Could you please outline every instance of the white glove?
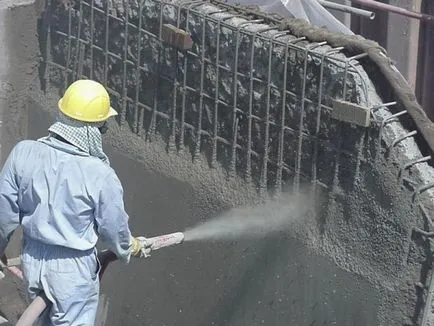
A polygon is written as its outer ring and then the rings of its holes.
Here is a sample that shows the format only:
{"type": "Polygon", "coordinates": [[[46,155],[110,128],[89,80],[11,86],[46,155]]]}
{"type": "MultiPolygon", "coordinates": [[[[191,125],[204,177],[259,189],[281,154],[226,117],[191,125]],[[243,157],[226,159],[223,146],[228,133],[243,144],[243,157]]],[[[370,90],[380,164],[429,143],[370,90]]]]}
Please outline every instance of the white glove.
{"type": "Polygon", "coordinates": [[[145,256],[145,258],[150,256],[151,248],[152,243],[149,243],[145,237],[140,236],[138,237],[132,237],[131,254],[132,256],[141,258],[145,256]]]}

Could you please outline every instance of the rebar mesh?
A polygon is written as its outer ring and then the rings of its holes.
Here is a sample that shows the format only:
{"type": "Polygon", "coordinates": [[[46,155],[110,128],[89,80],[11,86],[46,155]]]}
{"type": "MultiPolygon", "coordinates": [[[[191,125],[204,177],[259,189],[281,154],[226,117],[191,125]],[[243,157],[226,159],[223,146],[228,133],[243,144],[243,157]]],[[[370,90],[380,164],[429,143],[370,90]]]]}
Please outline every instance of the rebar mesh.
{"type": "Polygon", "coordinates": [[[344,158],[359,164],[364,129],[352,126],[350,138],[343,139],[342,134],[349,127],[330,119],[332,98],[342,98],[351,102],[361,101],[358,89],[366,86],[356,84],[358,59],[365,57],[366,53],[350,58],[338,55],[342,48],[330,48],[326,42],[310,44],[303,38],[296,38],[256,20],[233,22],[233,15],[225,14],[225,10],[212,10],[205,13],[196,9],[205,4],[201,1],[167,3],[156,1],[135,2],[125,1],[121,18],[111,12],[109,1],[103,6],[95,1],[78,1],[75,8],[51,8],[55,13],[51,22],[47,54],[54,50],[58,53],[48,57],[47,67],[61,68],[63,81],[55,74],[46,72],[47,82],[56,83],[62,82],[64,87],[76,78],[93,78],[105,84],[112,96],[113,105],[120,111],[119,124],[128,123],[132,131],[149,140],[157,133],[165,137],[170,149],[189,147],[194,160],[199,159],[203,152],[213,167],[218,161],[225,165],[231,175],[240,174],[257,184],[264,194],[269,187],[280,191],[283,183],[291,182],[296,190],[302,178],[325,187],[331,186],[338,178],[330,178],[330,168],[338,175],[339,161],[344,158]],[[194,43],[193,49],[184,54],[161,42],[162,25],[170,23],[191,33],[194,43]],[[323,77],[333,75],[333,80],[323,77]]]}

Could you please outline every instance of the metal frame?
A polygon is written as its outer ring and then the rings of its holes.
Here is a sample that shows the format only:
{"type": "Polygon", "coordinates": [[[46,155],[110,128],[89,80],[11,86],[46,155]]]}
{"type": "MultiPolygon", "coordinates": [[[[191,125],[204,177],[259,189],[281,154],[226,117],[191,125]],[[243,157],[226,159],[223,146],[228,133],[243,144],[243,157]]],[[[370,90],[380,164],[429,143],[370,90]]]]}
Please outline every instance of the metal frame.
{"type": "MultiPolygon", "coordinates": [[[[230,155],[229,172],[232,177],[238,173],[236,161],[240,151],[246,153],[244,175],[248,182],[252,182],[252,160],[260,160],[261,166],[260,177],[258,181],[261,193],[266,194],[268,187],[268,174],[272,166],[276,168],[275,193],[280,193],[284,172],[294,175],[293,187],[295,191],[299,188],[300,178],[309,178],[309,174],[313,187],[318,183],[325,187],[329,186],[317,179],[317,157],[320,146],[325,147],[330,151],[337,153],[335,166],[337,170],[340,155],[345,154],[360,160],[362,150],[358,147],[355,152],[349,152],[339,148],[319,136],[322,112],[334,110],[323,102],[323,76],[325,64],[334,65],[342,71],[344,84],[343,95],[345,99],[347,88],[347,81],[349,74],[360,74],[356,66],[359,59],[366,57],[366,52],[344,59],[336,55],[344,48],[331,48],[325,54],[314,50],[328,44],[323,42],[306,46],[298,44],[305,38],[282,40],[290,31],[277,32],[271,37],[265,33],[277,29],[269,26],[252,32],[248,27],[262,22],[262,19],[246,21],[236,26],[227,21],[243,15],[224,15],[227,8],[204,15],[197,8],[205,3],[201,1],[190,1],[177,4],[154,1],[160,7],[159,36],[143,28],[143,18],[140,14],[137,25],[128,19],[128,15],[123,19],[111,14],[107,4],[104,9],[96,7],[94,0],[79,0],[78,5],[80,14],[78,24],[77,35],[72,35],[72,8],[68,8],[68,31],[52,30],[49,26],[48,33],[54,33],[67,40],[67,62],[65,67],[54,62],[50,55],[46,59],[47,67],[55,67],[63,70],[65,85],[68,81],[68,76],[83,76],[80,71],[83,65],[83,53],[77,45],[75,56],[75,68],[71,68],[71,48],[73,43],[85,46],[89,51],[90,61],[94,58],[97,51],[104,56],[104,77],[102,81],[114,97],[121,100],[121,106],[119,124],[123,125],[127,118],[127,106],[132,107],[134,111],[131,131],[139,135],[146,133],[147,139],[151,141],[155,131],[156,117],[167,120],[171,127],[168,148],[183,150],[185,143],[185,133],[187,129],[195,134],[195,145],[192,153],[194,162],[200,157],[202,137],[209,137],[212,143],[211,166],[215,166],[218,159],[218,143],[229,146],[230,155]],[[160,42],[160,60],[161,58],[161,31],[164,18],[163,11],[164,7],[173,7],[177,13],[177,28],[181,25],[182,11],[186,19],[186,31],[189,32],[189,17],[195,16],[201,18],[203,26],[199,45],[185,54],[182,63],[184,70],[183,76],[174,75],[168,76],[158,73],[157,80],[173,85],[173,100],[171,113],[159,111],[156,92],[152,107],[139,101],[141,72],[147,72],[141,61],[142,39],[144,35],[160,42]],[[276,50],[280,48],[285,50],[284,66],[286,71],[289,52],[303,53],[304,58],[303,81],[301,94],[295,94],[286,88],[287,77],[285,72],[283,87],[271,84],[271,59],[276,50]],[[226,67],[220,63],[220,34],[217,35],[216,46],[217,51],[215,60],[209,59],[205,54],[205,24],[213,24],[220,30],[224,28],[231,30],[235,37],[236,49],[233,67],[226,67]],[[308,58],[321,60],[319,95],[317,100],[306,98],[306,89],[308,58]],[[269,44],[268,80],[259,79],[254,73],[254,48],[253,44],[258,41],[269,44]],[[113,53],[109,47],[109,25],[112,20],[124,25],[124,41],[122,54],[113,53]],[[240,39],[242,35],[251,39],[251,70],[247,73],[238,70],[238,52],[240,39]],[[265,117],[260,117],[253,114],[253,83],[261,83],[266,86],[267,95],[265,117]],[[122,87],[120,92],[108,87],[109,61],[110,56],[122,63],[122,87]],[[297,130],[285,124],[285,109],[288,97],[301,102],[301,112],[297,130]],[[232,138],[227,139],[219,134],[218,114],[219,106],[232,110],[232,138]],[[219,79],[221,70],[233,75],[233,96],[231,104],[224,101],[219,96],[219,79]],[[187,85],[187,62],[192,59],[200,59],[200,89],[195,89],[187,85]],[[303,127],[303,113],[306,105],[313,105],[318,109],[315,133],[310,135],[303,127]],[[196,122],[192,124],[185,121],[187,98],[191,92],[199,96],[199,104],[196,122]],[[94,19],[97,14],[105,15],[105,43],[103,48],[94,43],[94,19]],[[313,146],[311,171],[306,175],[301,167],[302,148],[304,139],[311,141],[313,146]],[[249,106],[246,110],[238,107],[238,78],[249,80],[249,106]],[[282,95],[282,107],[279,121],[273,121],[270,117],[270,95],[273,90],[282,95]],[[211,131],[203,130],[202,125],[204,99],[214,102],[213,127],[211,131]],[[204,81],[205,65],[212,65],[216,70],[215,94],[209,94],[204,91],[204,81]],[[252,148],[252,126],[254,122],[259,123],[264,126],[262,133],[264,137],[263,149],[260,153],[252,148]],[[297,141],[296,158],[295,162],[284,162],[285,150],[284,146],[286,134],[290,134],[297,141]],[[269,157],[268,133],[270,128],[279,128],[277,158],[269,157]],[[138,33],[137,59],[133,60],[128,58],[128,33],[133,30],[138,33]],[[247,147],[241,146],[237,141],[239,117],[247,118],[247,147]],[[135,94],[133,98],[128,97],[126,81],[127,71],[130,66],[135,68],[135,94]],[[81,33],[84,7],[90,9],[90,36],[87,40],[81,33]],[[150,125],[146,130],[143,124],[143,115],[146,111],[152,114],[150,125]],[[178,93],[181,94],[180,106],[177,102],[178,93]]],[[[140,1],[138,12],[143,13],[143,5],[140,1]]],[[[92,62],[89,77],[94,76],[92,62]]],[[[48,82],[49,70],[44,75],[48,82]]],[[[51,44],[46,47],[49,54],[51,44]]],[[[130,4],[126,2],[126,12],[130,4]]]]}
{"type": "MultiPolygon", "coordinates": [[[[196,134],[196,143],[193,153],[193,160],[199,159],[202,136],[212,138],[211,166],[215,166],[218,159],[217,143],[222,143],[231,147],[231,155],[229,170],[231,175],[236,174],[236,163],[237,151],[241,150],[246,153],[245,178],[251,182],[252,157],[262,157],[262,168],[260,180],[260,189],[266,189],[268,168],[269,164],[276,166],[276,192],[280,193],[283,171],[295,174],[293,186],[296,191],[302,174],[300,164],[303,139],[309,139],[315,145],[312,160],[311,182],[316,185],[318,146],[325,146],[338,153],[338,160],[341,153],[360,159],[360,148],[356,149],[356,154],[347,152],[335,147],[327,141],[319,137],[322,110],[334,110],[323,102],[323,82],[324,64],[334,64],[343,70],[343,96],[345,101],[347,90],[348,73],[360,74],[356,66],[359,59],[366,57],[367,53],[361,53],[350,58],[342,59],[337,55],[343,48],[332,48],[324,53],[315,52],[317,48],[328,44],[324,42],[308,46],[298,45],[305,38],[281,40],[289,31],[278,32],[271,38],[263,33],[276,29],[271,27],[252,32],[245,27],[260,23],[261,19],[247,21],[235,26],[227,21],[240,15],[216,16],[228,10],[223,9],[204,16],[197,8],[205,3],[201,1],[190,1],[177,4],[156,1],[160,6],[160,31],[158,36],[143,28],[141,14],[137,26],[128,20],[128,15],[123,19],[112,15],[107,4],[105,9],[96,7],[94,0],[78,1],[80,17],[76,36],[72,35],[72,16],[73,8],[68,8],[68,33],[58,30],[52,31],[48,25],[48,35],[45,80],[48,85],[49,67],[60,68],[63,72],[65,86],[68,82],[68,77],[84,77],[81,72],[83,65],[84,47],[88,48],[91,63],[89,78],[94,77],[93,60],[96,50],[104,56],[104,74],[103,83],[108,86],[108,78],[109,56],[122,62],[122,88],[120,93],[108,87],[109,92],[122,101],[120,122],[121,126],[126,120],[127,103],[131,103],[134,110],[132,131],[140,135],[145,131],[143,124],[143,112],[147,111],[152,113],[151,125],[146,132],[150,141],[155,131],[155,121],[158,116],[171,122],[171,135],[168,148],[183,150],[185,130],[189,129],[196,134]],[[199,54],[192,50],[187,52],[183,59],[184,72],[183,77],[158,75],[159,80],[173,84],[173,101],[171,113],[159,112],[155,93],[152,107],[139,101],[140,87],[140,72],[147,72],[141,62],[142,35],[161,41],[161,30],[163,23],[163,9],[166,5],[177,9],[177,27],[180,27],[181,13],[185,10],[186,20],[186,31],[189,31],[189,18],[193,15],[201,17],[203,26],[214,23],[217,29],[226,28],[235,33],[237,45],[233,69],[220,64],[220,34],[217,35],[216,56],[214,61],[205,56],[205,47],[198,44],[199,54]],[[305,57],[304,70],[304,80],[301,94],[294,94],[286,88],[287,77],[284,73],[283,88],[271,84],[271,61],[273,50],[278,47],[285,49],[285,72],[287,68],[288,53],[292,51],[303,53],[305,57]],[[258,40],[269,44],[269,58],[268,77],[266,81],[254,76],[254,48],[252,44],[251,53],[250,72],[244,73],[238,70],[238,51],[241,34],[251,38],[253,44],[258,40]],[[260,153],[252,149],[252,125],[253,121],[265,124],[264,134],[267,135],[270,126],[280,128],[278,151],[276,161],[268,157],[268,137],[265,137],[264,152],[260,153]],[[308,57],[320,59],[321,65],[319,95],[317,101],[306,97],[306,79],[308,57]],[[109,28],[110,20],[114,20],[124,25],[125,33],[122,56],[109,50],[109,28]],[[62,66],[52,60],[50,53],[50,36],[51,32],[67,39],[66,65],[62,66]],[[255,82],[266,84],[267,93],[266,116],[260,117],[253,114],[253,86],[255,82]],[[233,139],[226,139],[220,136],[217,122],[219,106],[232,108],[233,139]],[[285,108],[287,97],[301,101],[301,111],[298,131],[285,124],[285,108]],[[227,103],[219,98],[219,74],[221,70],[233,74],[233,103],[227,103]],[[198,90],[187,86],[187,63],[190,57],[201,61],[200,86],[198,90]],[[306,104],[316,106],[318,111],[315,134],[310,136],[303,128],[303,112],[306,104]],[[190,92],[200,95],[197,124],[186,123],[185,118],[187,98],[190,92]],[[298,144],[295,165],[284,161],[284,142],[287,131],[298,139],[298,144]],[[94,21],[96,12],[105,16],[105,45],[103,49],[94,43],[94,21]],[[246,111],[238,107],[237,80],[241,77],[249,80],[249,106],[246,111]],[[209,132],[201,128],[204,98],[214,102],[213,123],[213,130],[209,132]],[[207,94],[204,90],[204,64],[214,65],[216,71],[215,94],[207,94]],[[282,107],[279,121],[270,120],[270,95],[272,90],[282,93],[282,107]],[[237,143],[238,115],[245,115],[248,122],[247,148],[243,148],[237,143]],[[138,33],[137,59],[133,61],[128,58],[128,32],[134,28],[138,33]],[[126,78],[128,66],[135,67],[135,96],[131,98],[127,96],[126,78]],[[84,39],[81,34],[83,11],[84,6],[90,8],[90,39],[84,39]],[[72,43],[76,43],[74,68],[71,68],[72,50],[72,43]],[[177,92],[182,94],[181,109],[178,113],[177,92]],[[176,145],[176,133],[179,137],[176,145]]],[[[380,139],[385,125],[407,112],[402,111],[380,122],[380,139]]],[[[205,44],[205,28],[202,28],[201,43],[205,44]]],[[[140,1],[139,12],[143,13],[143,5],[140,1]]],[[[386,103],[381,107],[387,107],[392,103],[386,103]]],[[[128,10],[128,0],[126,4],[128,10]]]]}

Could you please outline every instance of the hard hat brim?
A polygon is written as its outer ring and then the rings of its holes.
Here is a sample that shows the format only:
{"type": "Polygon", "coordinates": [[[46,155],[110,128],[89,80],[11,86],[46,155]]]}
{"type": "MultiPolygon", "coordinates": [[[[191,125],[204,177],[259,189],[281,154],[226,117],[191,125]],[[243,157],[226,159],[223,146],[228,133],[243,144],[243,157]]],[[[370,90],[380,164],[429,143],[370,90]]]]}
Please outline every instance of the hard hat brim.
{"type": "Polygon", "coordinates": [[[111,107],[110,108],[109,113],[107,118],[118,115],[118,112],[114,109],[111,107]]]}
{"type": "Polygon", "coordinates": [[[101,119],[95,120],[89,120],[78,117],[72,116],[64,110],[63,105],[62,107],[63,98],[60,98],[58,102],[58,107],[62,113],[74,119],[85,122],[99,122],[104,121],[110,118],[110,117],[117,116],[118,114],[118,112],[114,109],[111,106],[107,115],[107,116],[101,119]]]}

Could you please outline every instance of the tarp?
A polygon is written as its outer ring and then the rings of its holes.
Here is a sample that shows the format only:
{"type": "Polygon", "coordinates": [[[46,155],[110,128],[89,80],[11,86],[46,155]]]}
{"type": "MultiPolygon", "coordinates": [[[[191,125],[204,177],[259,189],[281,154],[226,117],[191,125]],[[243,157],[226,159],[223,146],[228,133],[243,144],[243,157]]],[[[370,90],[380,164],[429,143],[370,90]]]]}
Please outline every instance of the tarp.
{"type": "Polygon", "coordinates": [[[305,20],[317,27],[326,27],[330,32],[341,33],[349,35],[355,35],[352,31],[337,19],[316,0],[227,0],[227,3],[247,5],[256,5],[260,7],[263,12],[270,13],[276,13],[284,17],[291,17],[305,20]]]}

